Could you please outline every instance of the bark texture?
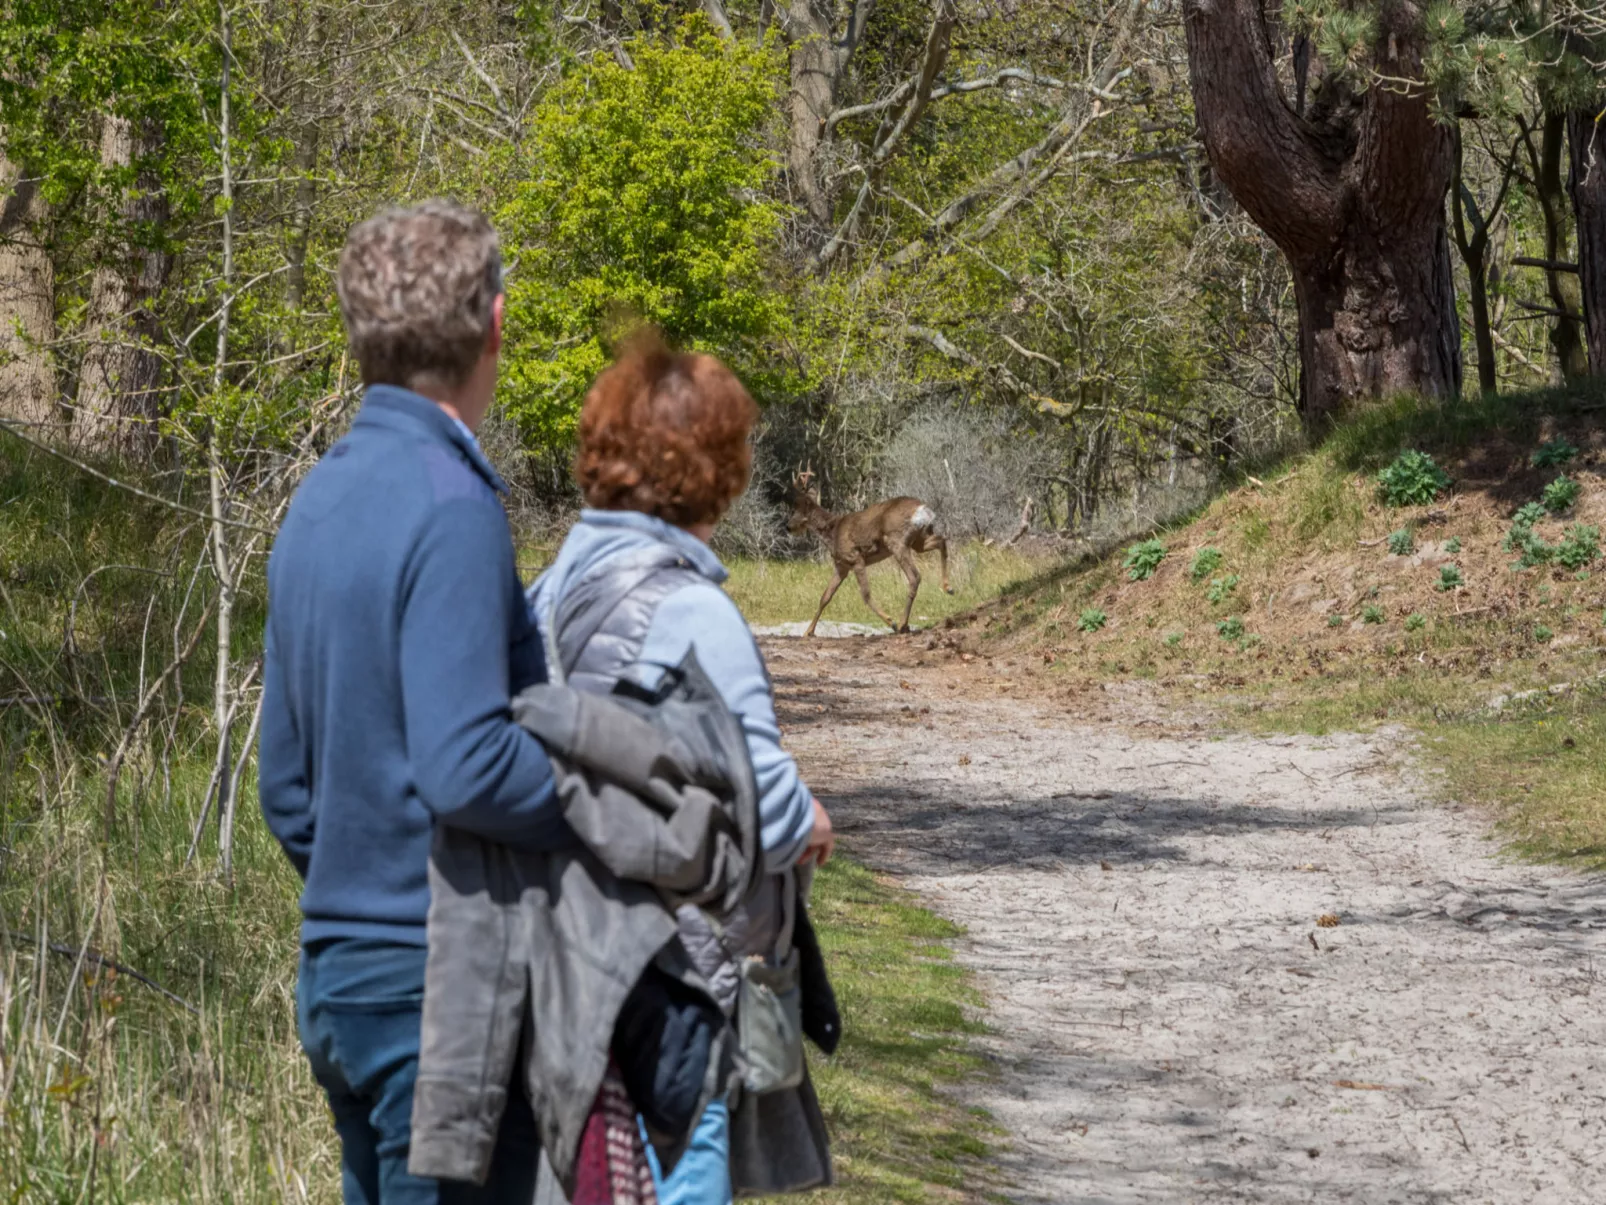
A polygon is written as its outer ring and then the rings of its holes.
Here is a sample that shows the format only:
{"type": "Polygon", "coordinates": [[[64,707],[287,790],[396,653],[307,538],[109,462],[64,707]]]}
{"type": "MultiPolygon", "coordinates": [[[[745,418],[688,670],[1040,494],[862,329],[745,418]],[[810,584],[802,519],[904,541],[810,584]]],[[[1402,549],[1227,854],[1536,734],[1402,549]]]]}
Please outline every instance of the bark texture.
{"type": "MultiPolygon", "coordinates": [[[[167,214],[166,196],[154,174],[143,173],[109,216],[114,234],[91,279],[87,311],[87,343],[79,374],[73,430],[74,443],[99,455],[118,456],[148,446],[153,439],[163,362],[151,345],[157,332],[151,305],[165,283],[172,257],[157,245],[167,214]]],[[[106,169],[127,169],[144,149],[130,120],[109,114],[102,125],[101,162],[106,169]]]]}
{"type": "MultiPolygon", "coordinates": [[[[1200,132],[1214,170],[1253,221],[1271,237],[1287,257],[1294,277],[1300,322],[1300,409],[1308,426],[1322,428],[1355,399],[1401,392],[1453,397],[1461,387],[1460,337],[1443,204],[1454,164],[1450,131],[1433,120],[1426,98],[1376,86],[1350,98],[1330,75],[1306,116],[1299,115],[1283,94],[1271,53],[1276,37],[1258,0],[1185,0],[1185,17],[1191,80],[1200,132]]],[[[1407,6],[1385,13],[1381,42],[1392,48],[1389,75],[1420,78],[1420,50],[1414,41],[1414,12],[1407,6]]]]}
{"type": "Polygon", "coordinates": [[[1575,275],[1556,266],[1567,261],[1569,216],[1561,170],[1566,134],[1566,114],[1546,111],[1538,125],[1538,145],[1534,140],[1534,130],[1523,127],[1545,230],[1544,259],[1548,297],[1555,312],[1548,335],[1561,381],[1575,380],[1587,372],[1583,333],[1582,305],[1575,275]]]}
{"type": "Polygon", "coordinates": [[[838,37],[836,8],[832,0],[794,0],[782,12],[782,28],[790,50],[790,81],[787,164],[793,195],[808,217],[820,242],[832,226],[832,200],[823,178],[829,167],[822,152],[829,133],[826,121],[834,110],[842,76],[858,46],[873,0],[857,0],[850,9],[844,34],[838,37]]]}
{"type": "Polygon", "coordinates": [[[52,428],[60,420],[54,370],[48,347],[54,336],[54,267],[43,238],[48,209],[38,187],[40,182],[0,153],[0,417],[52,428]]]}
{"type": "Polygon", "coordinates": [[[1569,188],[1576,221],[1579,277],[1589,365],[1594,376],[1606,376],[1606,135],[1595,112],[1575,111],[1569,117],[1571,154],[1569,188]]]}

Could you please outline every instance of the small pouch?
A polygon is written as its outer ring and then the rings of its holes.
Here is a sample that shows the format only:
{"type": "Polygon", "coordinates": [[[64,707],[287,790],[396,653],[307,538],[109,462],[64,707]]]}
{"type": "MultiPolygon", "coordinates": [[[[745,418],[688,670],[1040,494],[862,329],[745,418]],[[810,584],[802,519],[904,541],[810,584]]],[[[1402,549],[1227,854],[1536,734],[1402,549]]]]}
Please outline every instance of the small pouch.
{"type": "Polygon", "coordinates": [[[795,948],[780,965],[771,965],[756,956],[743,960],[737,1012],[737,1027],[745,1090],[757,1096],[800,1086],[805,1076],[799,958],[795,948]]]}

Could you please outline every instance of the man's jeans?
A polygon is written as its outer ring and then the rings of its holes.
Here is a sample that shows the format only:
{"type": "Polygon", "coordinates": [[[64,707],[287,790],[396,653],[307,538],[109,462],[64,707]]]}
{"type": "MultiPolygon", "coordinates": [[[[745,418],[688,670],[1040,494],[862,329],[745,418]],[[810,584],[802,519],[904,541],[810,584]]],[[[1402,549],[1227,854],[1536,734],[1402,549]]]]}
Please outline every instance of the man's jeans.
{"type": "Polygon", "coordinates": [[[522,1090],[510,1090],[489,1178],[482,1189],[466,1183],[420,1179],[407,1173],[413,1096],[419,1050],[426,949],[386,942],[344,938],[303,949],[297,998],[300,1036],[315,1076],[327,1094],[342,1147],[342,1188],[345,1205],[524,1205],[533,1200],[540,1152],[533,1119],[522,1090]]]}

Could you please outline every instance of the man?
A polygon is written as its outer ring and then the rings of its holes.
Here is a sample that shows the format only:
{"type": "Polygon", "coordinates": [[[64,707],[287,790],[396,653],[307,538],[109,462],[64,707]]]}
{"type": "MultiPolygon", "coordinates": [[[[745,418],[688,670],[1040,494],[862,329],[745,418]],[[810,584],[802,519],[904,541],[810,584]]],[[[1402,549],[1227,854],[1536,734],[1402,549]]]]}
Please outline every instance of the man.
{"type": "Polygon", "coordinates": [[[507,1110],[485,1188],[419,1179],[406,1172],[426,955],[427,870],[432,829],[437,822],[535,848],[564,846],[571,840],[554,801],[550,765],[541,746],[509,718],[510,695],[543,677],[540,645],[523,600],[498,478],[472,435],[493,401],[504,310],[497,239],[484,217],[446,202],[382,213],[353,229],[340,260],[338,286],[342,316],[367,392],[351,430],[306,477],[289,509],[270,558],[259,793],[267,822],[305,882],[298,1015],[303,1046],[328,1097],[342,1145],[343,1192],[346,1205],[531,1200],[538,1149],[528,1105],[519,1098],[507,1110]]]}

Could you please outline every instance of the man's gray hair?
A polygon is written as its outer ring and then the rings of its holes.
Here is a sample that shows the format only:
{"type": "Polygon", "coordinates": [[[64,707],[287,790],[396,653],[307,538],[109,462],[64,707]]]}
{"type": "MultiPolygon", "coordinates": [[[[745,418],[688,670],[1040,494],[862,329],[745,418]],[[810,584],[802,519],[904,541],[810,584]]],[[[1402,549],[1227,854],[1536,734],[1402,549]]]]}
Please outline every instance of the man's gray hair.
{"type": "Polygon", "coordinates": [[[391,384],[418,390],[453,389],[465,382],[482,354],[491,329],[494,300],[502,291],[500,250],[496,234],[483,214],[448,201],[431,200],[406,208],[390,208],[352,228],[340,258],[337,285],[344,325],[365,384],[391,384]]]}

